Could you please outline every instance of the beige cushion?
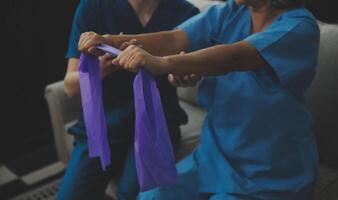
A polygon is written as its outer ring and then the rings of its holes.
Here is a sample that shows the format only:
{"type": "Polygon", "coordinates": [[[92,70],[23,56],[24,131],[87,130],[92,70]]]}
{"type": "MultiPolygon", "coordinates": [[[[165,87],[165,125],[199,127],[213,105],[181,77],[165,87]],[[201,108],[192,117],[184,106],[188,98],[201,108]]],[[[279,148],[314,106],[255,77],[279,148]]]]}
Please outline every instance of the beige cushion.
{"type": "Polygon", "coordinates": [[[65,125],[71,122],[79,117],[80,109],[80,98],[68,98],[65,93],[63,85],[64,85],[63,81],[59,81],[48,85],[45,89],[45,96],[49,109],[52,127],[53,129],[54,139],[57,151],[58,158],[62,161],[66,163],[69,159],[73,141],[73,137],[68,134],[65,128],[65,125]]]}
{"type": "Polygon", "coordinates": [[[197,97],[198,87],[199,86],[194,86],[196,87],[188,87],[184,88],[180,87],[177,89],[177,92],[179,99],[190,104],[192,104],[196,106],[200,106],[199,105],[196,98],[197,97]]]}

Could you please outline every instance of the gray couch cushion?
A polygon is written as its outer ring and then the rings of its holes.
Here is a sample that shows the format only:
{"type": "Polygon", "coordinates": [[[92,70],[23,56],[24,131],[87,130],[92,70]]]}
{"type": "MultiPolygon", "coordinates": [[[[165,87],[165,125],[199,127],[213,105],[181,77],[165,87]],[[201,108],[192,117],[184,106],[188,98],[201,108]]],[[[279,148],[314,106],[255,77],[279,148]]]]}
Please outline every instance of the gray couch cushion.
{"type": "Polygon", "coordinates": [[[66,133],[65,124],[69,123],[74,120],[78,118],[80,110],[80,98],[68,98],[64,91],[64,85],[63,81],[60,81],[47,85],[45,89],[45,96],[49,109],[50,116],[53,130],[54,138],[58,156],[60,160],[67,163],[70,156],[70,152],[73,146],[73,137],[66,133]]]}
{"type": "Polygon", "coordinates": [[[338,25],[331,25],[320,23],[321,37],[319,57],[319,61],[317,70],[317,74],[313,83],[307,94],[307,100],[308,106],[314,117],[319,152],[321,161],[327,164],[338,167],[338,25]]]}
{"type": "Polygon", "coordinates": [[[198,86],[194,86],[196,87],[185,87],[187,88],[178,87],[177,92],[179,99],[188,103],[198,106],[197,100],[196,99],[198,88],[198,86]]]}
{"type": "Polygon", "coordinates": [[[186,112],[189,117],[188,118],[188,123],[185,125],[181,126],[182,135],[182,139],[183,141],[196,136],[194,133],[197,131],[199,132],[201,129],[203,121],[206,115],[206,111],[205,111],[199,107],[196,106],[192,104],[182,101],[180,101],[180,105],[186,112]]]}

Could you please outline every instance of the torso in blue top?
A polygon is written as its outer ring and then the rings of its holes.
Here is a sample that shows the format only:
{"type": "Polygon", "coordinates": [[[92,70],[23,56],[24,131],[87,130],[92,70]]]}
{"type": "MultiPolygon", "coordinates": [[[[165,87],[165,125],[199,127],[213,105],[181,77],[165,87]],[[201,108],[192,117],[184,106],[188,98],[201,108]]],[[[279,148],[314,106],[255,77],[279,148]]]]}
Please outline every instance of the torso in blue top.
{"type": "Polygon", "coordinates": [[[264,31],[251,35],[251,15],[249,9],[245,6],[239,6],[232,0],[228,0],[227,5],[213,7],[206,12],[191,19],[178,27],[188,34],[191,51],[219,44],[228,44],[243,40],[253,45],[270,66],[257,72],[233,72],[221,76],[205,78],[200,88],[199,95],[199,101],[208,110],[208,114],[204,122],[200,146],[194,155],[200,174],[200,192],[223,193],[238,195],[239,199],[265,199],[269,200],[280,199],[296,200],[305,199],[309,189],[315,178],[317,163],[317,153],[311,116],[306,109],[304,99],[304,93],[314,77],[318,51],[319,37],[319,30],[315,19],[305,8],[290,9],[282,14],[264,31]]]}
{"type": "MultiPolygon", "coordinates": [[[[198,13],[198,9],[193,6],[189,3],[183,0],[163,0],[160,3],[146,27],[142,26],[135,12],[127,0],[81,0],[77,10],[73,22],[73,26],[67,54],[67,58],[78,58],[80,54],[77,49],[77,44],[81,33],[88,31],[93,31],[102,34],[119,34],[122,32],[125,34],[135,34],[169,30],[194,15],[198,13]]],[[[133,137],[133,132],[134,108],[132,86],[134,74],[126,71],[121,70],[113,73],[105,78],[102,83],[103,85],[103,96],[104,106],[109,135],[111,142],[119,142],[132,141],[133,137]]],[[[165,75],[156,78],[167,120],[169,126],[177,126],[187,122],[187,117],[183,110],[179,107],[176,93],[176,89],[169,84],[165,75]]],[[[85,128],[82,116],[76,125],[69,129],[69,133],[85,136],[85,128]]]]}

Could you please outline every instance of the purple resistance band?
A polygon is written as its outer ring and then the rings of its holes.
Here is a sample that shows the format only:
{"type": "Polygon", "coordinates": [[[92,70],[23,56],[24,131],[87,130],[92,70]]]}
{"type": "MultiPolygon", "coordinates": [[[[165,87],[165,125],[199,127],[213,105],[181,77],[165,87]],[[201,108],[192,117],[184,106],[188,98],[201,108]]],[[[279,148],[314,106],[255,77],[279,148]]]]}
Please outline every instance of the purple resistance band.
{"type": "MultiPolygon", "coordinates": [[[[177,179],[177,171],[175,165],[174,155],[162,106],[159,92],[154,79],[145,69],[141,68],[137,74],[134,81],[135,122],[135,156],[138,179],[142,191],[144,191],[157,187],[173,184],[177,179]]],[[[87,132],[90,157],[100,157],[103,170],[111,163],[109,145],[107,135],[107,130],[102,101],[102,94],[100,74],[100,63],[97,57],[81,53],[79,71],[80,85],[84,118],[87,132]]],[[[117,57],[122,51],[107,45],[100,45],[96,48],[117,57]]]]}

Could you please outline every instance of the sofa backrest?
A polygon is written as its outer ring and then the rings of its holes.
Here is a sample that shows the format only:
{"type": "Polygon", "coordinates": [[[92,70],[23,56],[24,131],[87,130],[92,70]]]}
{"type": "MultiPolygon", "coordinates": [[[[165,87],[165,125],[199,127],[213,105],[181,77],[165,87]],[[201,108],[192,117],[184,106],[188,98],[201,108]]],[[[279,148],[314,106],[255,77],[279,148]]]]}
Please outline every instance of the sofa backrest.
{"type": "Polygon", "coordinates": [[[319,22],[320,26],[321,34],[319,57],[316,77],[307,93],[307,105],[312,114],[314,119],[317,141],[319,149],[319,153],[321,161],[332,166],[338,167],[338,25],[327,24],[319,22]]]}

